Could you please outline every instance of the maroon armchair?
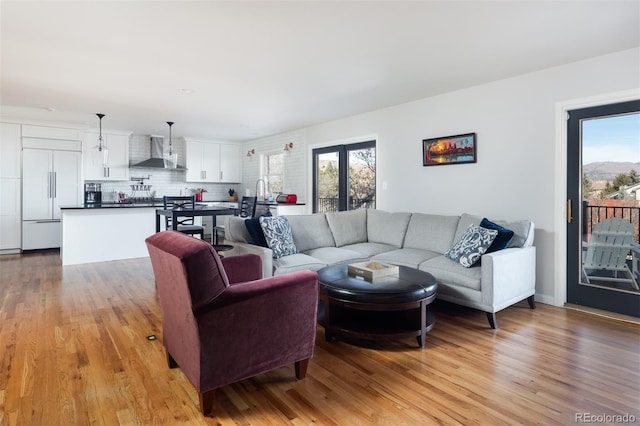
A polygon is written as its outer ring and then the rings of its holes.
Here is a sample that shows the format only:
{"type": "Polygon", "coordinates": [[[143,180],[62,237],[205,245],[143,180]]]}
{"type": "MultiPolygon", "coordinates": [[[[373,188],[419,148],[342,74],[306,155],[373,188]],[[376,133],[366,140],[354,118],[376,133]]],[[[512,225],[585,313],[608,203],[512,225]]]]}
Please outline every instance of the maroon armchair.
{"type": "Polygon", "coordinates": [[[304,379],[309,361],[314,352],[317,315],[318,279],[316,272],[303,271],[261,279],[262,264],[258,255],[244,255],[220,259],[211,246],[206,242],[175,231],[163,231],[146,239],[163,313],[163,340],[170,369],[179,366],[200,394],[201,411],[206,415],[212,412],[215,389],[293,363],[297,379],[304,379]]]}

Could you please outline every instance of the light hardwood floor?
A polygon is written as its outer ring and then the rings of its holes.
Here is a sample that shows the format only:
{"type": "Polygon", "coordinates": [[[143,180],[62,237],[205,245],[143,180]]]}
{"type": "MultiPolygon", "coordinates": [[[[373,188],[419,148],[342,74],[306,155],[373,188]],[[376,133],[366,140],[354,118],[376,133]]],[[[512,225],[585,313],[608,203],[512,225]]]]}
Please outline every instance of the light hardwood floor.
{"type": "Polygon", "coordinates": [[[216,395],[215,418],[203,418],[199,413],[197,393],[179,369],[168,370],[162,343],[161,314],[148,258],[63,267],[56,252],[0,256],[0,425],[236,424],[251,425],[315,424],[328,425],[400,425],[461,424],[466,425],[573,424],[578,414],[635,416],[635,423],[640,422],[640,325],[541,304],[532,312],[524,302],[498,313],[499,330],[489,329],[484,313],[436,302],[436,324],[421,350],[412,339],[359,346],[339,341],[325,343],[323,328],[318,326],[316,350],[305,380],[295,381],[293,365],[221,389],[216,395]],[[145,337],[154,334],[159,339],[150,341],[145,337]]]}

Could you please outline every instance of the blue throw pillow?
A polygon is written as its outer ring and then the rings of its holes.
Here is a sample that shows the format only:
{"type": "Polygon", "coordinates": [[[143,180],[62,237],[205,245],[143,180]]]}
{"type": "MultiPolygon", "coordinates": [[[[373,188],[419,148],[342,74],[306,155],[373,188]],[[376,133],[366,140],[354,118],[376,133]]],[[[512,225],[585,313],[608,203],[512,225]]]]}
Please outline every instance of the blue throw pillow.
{"type": "Polygon", "coordinates": [[[454,261],[458,262],[464,267],[469,268],[479,261],[481,257],[489,247],[495,238],[498,232],[495,230],[491,230],[478,226],[470,225],[465,232],[456,243],[445,252],[444,256],[454,261]]]}
{"type": "Polygon", "coordinates": [[[488,220],[487,218],[483,218],[479,226],[487,229],[499,231],[497,235],[493,242],[486,252],[489,253],[501,250],[510,247],[512,241],[514,236],[514,232],[488,220]]]}
{"type": "Polygon", "coordinates": [[[248,232],[251,237],[253,244],[258,245],[264,247],[268,247],[262,228],[259,221],[260,217],[271,217],[272,215],[270,211],[268,211],[261,216],[248,219],[245,219],[245,226],[248,232]]]}
{"type": "Polygon", "coordinates": [[[260,217],[260,223],[269,248],[273,251],[273,258],[276,259],[289,255],[296,254],[297,250],[293,238],[290,224],[286,216],[276,216],[272,217],[260,217]]]}

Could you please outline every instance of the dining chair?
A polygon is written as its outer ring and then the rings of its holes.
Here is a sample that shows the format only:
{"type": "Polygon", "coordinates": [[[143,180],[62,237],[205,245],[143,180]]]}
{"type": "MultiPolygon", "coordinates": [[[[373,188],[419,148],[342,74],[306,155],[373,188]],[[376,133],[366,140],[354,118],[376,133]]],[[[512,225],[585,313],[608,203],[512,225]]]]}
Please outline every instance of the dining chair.
{"type": "MultiPolygon", "coordinates": [[[[178,208],[193,209],[195,208],[195,196],[164,196],[163,199],[164,209],[174,209],[178,208]]],[[[177,231],[185,234],[194,235],[199,235],[200,239],[204,239],[204,227],[200,225],[196,225],[195,222],[194,217],[182,217],[177,219],[177,231]]],[[[172,218],[169,216],[165,216],[166,221],[165,224],[167,230],[172,229],[172,218]]]]}
{"type": "Polygon", "coordinates": [[[247,218],[251,218],[255,216],[257,197],[243,196],[241,201],[240,210],[240,217],[247,218]]]}

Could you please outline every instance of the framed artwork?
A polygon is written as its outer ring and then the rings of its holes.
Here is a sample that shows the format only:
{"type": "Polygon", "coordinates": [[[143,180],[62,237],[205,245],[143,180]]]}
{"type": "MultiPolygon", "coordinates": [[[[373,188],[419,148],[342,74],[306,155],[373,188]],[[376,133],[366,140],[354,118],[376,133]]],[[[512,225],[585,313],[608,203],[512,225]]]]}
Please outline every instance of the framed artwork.
{"type": "Polygon", "coordinates": [[[429,166],[455,164],[476,163],[477,159],[476,132],[466,134],[428,139],[423,139],[423,166],[429,166]]]}

